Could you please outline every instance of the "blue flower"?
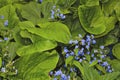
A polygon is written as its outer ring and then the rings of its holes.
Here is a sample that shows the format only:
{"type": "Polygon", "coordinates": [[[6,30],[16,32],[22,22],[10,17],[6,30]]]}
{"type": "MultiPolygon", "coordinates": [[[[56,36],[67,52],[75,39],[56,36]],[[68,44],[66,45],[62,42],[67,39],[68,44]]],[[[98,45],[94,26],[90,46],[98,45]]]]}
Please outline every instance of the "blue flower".
{"type": "Polygon", "coordinates": [[[65,19],[67,17],[63,14],[61,14],[59,15],[61,19],[65,19]]]}
{"type": "Polygon", "coordinates": [[[103,59],[103,57],[104,59],[106,55],[101,55],[100,57],[103,59]]]}
{"type": "Polygon", "coordinates": [[[78,48],[80,47],[77,45],[75,45],[75,49],[78,48]]]}
{"type": "Polygon", "coordinates": [[[39,0],[39,1],[41,4],[43,0],[39,0]]]}
{"type": "Polygon", "coordinates": [[[3,19],[4,19],[4,18],[3,14],[0,18],[3,19]]]}
{"type": "Polygon", "coordinates": [[[80,59],[79,58],[79,62],[82,62],[84,60],[80,59]]]}
{"type": "Polygon", "coordinates": [[[94,54],[92,54],[91,57],[94,57],[94,54]]]}
{"type": "Polygon", "coordinates": [[[69,55],[72,55],[73,57],[74,53],[73,51],[69,53],[71,54],[69,55]]]}
{"type": "Polygon", "coordinates": [[[6,37],[4,37],[4,40],[7,41],[9,39],[6,37]]]}
{"type": "Polygon", "coordinates": [[[55,80],[57,80],[57,78],[52,79],[55,80]]]}
{"type": "Polygon", "coordinates": [[[81,41],[82,45],[85,45],[85,40],[83,38],[81,41]]]}
{"type": "Polygon", "coordinates": [[[88,45],[86,45],[86,49],[89,49],[91,47],[88,45]]]}
{"type": "Polygon", "coordinates": [[[92,40],[92,44],[96,44],[96,40],[92,40]]]}
{"type": "Polygon", "coordinates": [[[102,66],[108,66],[108,62],[103,62],[102,66]]]}
{"type": "Polygon", "coordinates": [[[71,55],[68,54],[66,54],[65,57],[67,58],[71,55]]]}
{"type": "Polygon", "coordinates": [[[68,47],[64,47],[64,52],[66,53],[70,51],[66,48],[68,47]]]}
{"type": "Polygon", "coordinates": [[[87,53],[88,54],[90,54],[89,50],[87,53]]]}
{"type": "Polygon", "coordinates": [[[61,74],[61,80],[68,80],[66,75],[65,74],[61,74]]]}
{"type": "Polygon", "coordinates": [[[100,60],[98,60],[98,63],[103,62],[100,60]]]}
{"type": "Polygon", "coordinates": [[[54,76],[58,76],[62,74],[62,72],[63,71],[59,70],[55,72],[54,76]]]}
{"type": "Polygon", "coordinates": [[[6,68],[4,67],[2,67],[1,70],[1,72],[6,72],[6,68]]]}
{"type": "Polygon", "coordinates": [[[100,46],[100,49],[104,49],[104,46],[100,46]]]}
{"type": "Polygon", "coordinates": [[[71,40],[70,39],[69,44],[72,44],[73,42],[73,40],[71,40]]]}
{"type": "Polygon", "coordinates": [[[8,26],[8,21],[7,19],[4,23],[4,26],[8,26]]]}

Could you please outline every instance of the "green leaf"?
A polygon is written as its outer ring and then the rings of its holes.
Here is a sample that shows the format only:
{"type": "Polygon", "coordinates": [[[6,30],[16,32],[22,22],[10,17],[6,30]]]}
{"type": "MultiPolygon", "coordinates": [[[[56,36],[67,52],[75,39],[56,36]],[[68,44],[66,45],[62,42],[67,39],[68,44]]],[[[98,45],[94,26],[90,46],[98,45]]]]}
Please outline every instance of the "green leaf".
{"type": "Polygon", "coordinates": [[[29,23],[23,22],[20,23],[21,27],[20,25],[21,29],[25,29],[29,31],[27,32],[31,32],[30,33],[38,35],[47,39],[53,40],[64,43],[68,43],[70,39],[70,34],[69,30],[66,25],[62,24],[63,23],[55,22],[45,23],[44,27],[42,28],[33,28],[29,26],[26,25],[29,23]]]}
{"type": "Polygon", "coordinates": [[[103,8],[102,12],[103,11],[106,17],[107,16],[113,15],[114,9],[117,4],[118,2],[119,4],[119,0],[110,0],[102,4],[102,10],[103,8]]]}
{"type": "Polygon", "coordinates": [[[112,67],[114,70],[115,71],[120,71],[120,61],[116,59],[112,60],[111,59],[110,63],[112,67]]]}
{"type": "Polygon", "coordinates": [[[92,62],[89,66],[90,67],[91,67],[97,64],[98,62],[98,60],[96,60],[92,62]]]}
{"type": "Polygon", "coordinates": [[[101,37],[107,34],[112,30],[113,30],[117,21],[116,17],[112,16],[110,17],[105,17],[105,24],[106,28],[105,32],[102,33],[102,34],[94,36],[97,38],[97,37],[101,37]]]}
{"type": "Polygon", "coordinates": [[[71,63],[73,59],[73,56],[69,56],[65,61],[66,65],[68,64],[72,64],[71,63]]]}
{"type": "Polygon", "coordinates": [[[119,21],[120,21],[120,7],[119,9],[120,5],[120,1],[118,2],[117,3],[115,7],[115,9],[116,15],[119,21]]]}
{"type": "Polygon", "coordinates": [[[2,65],[2,58],[0,56],[0,68],[2,65]]]}
{"type": "Polygon", "coordinates": [[[25,5],[23,5],[21,9],[22,9],[22,12],[21,13],[23,18],[28,19],[28,20],[33,22],[34,24],[38,24],[36,23],[40,22],[41,16],[40,15],[41,11],[41,7],[40,4],[38,4],[34,2],[31,2],[25,5]],[[28,8],[29,8],[29,9],[28,10],[28,8]]]}
{"type": "Polygon", "coordinates": [[[45,40],[41,40],[36,42],[32,44],[27,46],[23,46],[17,50],[17,53],[19,56],[28,55],[38,52],[41,52],[55,48],[57,45],[58,44],[54,41],[52,41],[44,39],[45,40]]]}
{"type": "Polygon", "coordinates": [[[19,48],[19,44],[16,43],[16,42],[12,42],[7,45],[8,46],[7,51],[10,53],[8,55],[11,61],[15,58],[17,49],[19,48]]]}
{"type": "Polygon", "coordinates": [[[104,68],[98,64],[96,65],[95,65],[97,69],[103,72],[103,73],[107,73],[106,72],[105,68],[104,68]]]}
{"type": "Polygon", "coordinates": [[[56,51],[52,51],[51,53],[47,52],[38,53],[30,55],[20,57],[19,59],[15,64],[15,65],[18,70],[18,75],[15,76],[19,79],[18,80],[20,79],[29,80],[50,80],[50,78],[48,74],[49,74],[49,72],[55,68],[58,61],[58,57],[56,53],[56,51]]]}
{"type": "Polygon", "coordinates": [[[17,16],[15,11],[15,7],[11,5],[7,5],[1,8],[0,9],[0,16],[4,16],[4,20],[3,18],[1,22],[0,20],[0,26],[3,28],[7,28],[5,27],[4,27],[4,23],[7,19],[8,21],[8,26],[9,28],[13,28],[14,27],[18,24],[19,20],[17,16]]]}
{"type": "Polygon", "coordinates": [[[77,1],[75,0],[57,0],[56,4],[57,2],[57,6],[58,5],[61,7],[67,8],[67,9],[71,7],[71,5],[72,5],[77,1]]]}
{"type": "MultiPolygon", "coordinates": [[[[71,33],[73,38],[78,37],[78,34],[80,34],[84,37],[86,33],[85,31],[80,24],[79,20],[77,19],[71,22],[72,23],[71,28],[70,27],[71,33]]],[[[69,24],[69,23],[68,22],[68,24],[69,24]]]]}
{"type": "Polygon", "coordinates": [[[118,59],[120,59],[120,43],[119,43],[115,45],[112,50],[114,56],[118,59]]]}
{"type": "Polygon", "coordinates": [[[101,76],[98,74],[97,70],[92,67],[89,67],[89,64],[83,64],[84,72],[85,73],[87,74],[83,75],[83,80],[92,80],[96,79],[97,80],[102,80],[101,76]]]}
{"type": "Polygon", "coordinates": [[[80,4],[88,6],[94,6],[99,5],[99,0],[80,0],[80,4]]]}
{"type": "Polygon", "coordinates": [[[86,31],[92,34],[98,35],[99,34],[103,33],[104,32],[106,28],[103,14],[99,6],[93,6],[89,7],[83,6],[79,6],[78,11],[79,19],[81,23],[81,24],[86,31]]]}
{"type": "Polygon", "coordinates": [[[78,67],[84,77],[85,72],[84,74],[84,69],[80,63],[81,62],[75,61],[72,63],[77,67],[78,67]]]}
{"type": "Polygon", "coordinates": [[[103,77],[102,75],[103,79],[101,80],[116,80],[117,78],[120,74],[120,72],[111,72],[113,73],[105,74],[103,77]]]}

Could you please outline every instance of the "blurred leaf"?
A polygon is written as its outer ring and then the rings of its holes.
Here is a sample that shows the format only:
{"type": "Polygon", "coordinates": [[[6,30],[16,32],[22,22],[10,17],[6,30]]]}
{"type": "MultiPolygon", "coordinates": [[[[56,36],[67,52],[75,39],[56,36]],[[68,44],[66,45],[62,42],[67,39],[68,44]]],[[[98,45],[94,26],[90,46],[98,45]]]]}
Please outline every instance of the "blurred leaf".
{"type": "Polygon", "coordinates": [[[119,1],[120,0],[111,0],[107,1],[107,2],[102,4],[102,8],[105,15],[105,16],[109,16],[112,15],[115,7],[119,1]]]}
{"type": "Polygon", "coordinates": [[[18,70],[18,75],[15,76],[19,79],[18,80],[20,79],[29,80],[50,80],[50,78],[48,74],[49,74],[49,72],[55,68],[58,61],[58,57],[56,53],[56,51],[54,51],[50,53],[49,52],[45,52],[33,54],[32,55],[22,56],[15,64],[15,65],[18,70]]]}
{"type": "Polygon", "coordinates": [[[99,0],[80,0],[80,4],[87,6],[94,6],[99,5],[99,0]]]}
{"type": "Polygon", "coordinates": [[[84,37],[86,33],[80,24],[79,20],[78,19],[73,21],[70,29],[71,29],[71,33],[73,38],[78,37],[78,33],[79,34],[83,35],[81,36],[84,37]]]}
{"type": "Polygon", "coordinates": [[[116,15],[119,21],[120,21],[120,7],[119,9],[120,5],[120,1],[118,1],[115,7],[115,9],[116,15]]]}
{"type": "Polygon", "coordinates": [[[30,33],[38,35],[47,39],[53,40],[64,43],[68,43],[70,39],[70,34],[69,30],[66,25],[63,24],[58,22],[50,22],[49,24],[47,23],[46,22],[44,26],[46,27],[40,28],[33,28],[29,26],[26,25],[29,23],[23,22],[20,23],[21,27],[20,25],[21,29],[25,29],[29,31],[27,32],[31,32],[30,33]]]}
{"type": "Polygon", "coordinates": [[[0,25],[1,27],[5,28],[7,27],[4,27],[4,23],[7,19],[8,21],[8,27],[11,28],[15,27],[18,23],[19,21],[15,11],[15,7],[11,5],[7,5],[1,8],[0,9],[0,16],[4,16],[4,18],[0,23],[0,25]]]}
{"type": "Polygon", "coordinates": [[[105,24],[106,28],[105,32],[102,33],[102,34],[94,36],[97,38],[97,37],[101,37],[107,34],[112,30],[113,30],[117,21],[116,17],[112,16],[110,17],[105,17],[105,24]]]}
{"type": "Polygon", "coordinates": [[[103,77],[102,75],[103,79],[101,80],[116,80],[117,78],[120,74],[120,72],[111,72],[113,73],[105,74],[103,77]]]}
{"type": "Polygon", "coordinates": [[[112,67],[114,70],[115,71],[120,71],[120,61],[116,59],[112,60],[111,59],[110,63],[112,67]]]}
{"type": "Polygon", "coordinates": [[[0,56],[0,68],[2,65],[2,58],[0,56]]]}
{"type": "Polygon", "coordinates": [[[84,69],[80,63],[81,62],[75,61],[72,63],[77,67],[78,67],[83,76],[84,76],[85,72],[84,74],[84,69]]]}
{"type": "Polygon", "coordinates": [[[92,62],[89,66],[90,67],[91,67],[97,64],[98,62],[98,60],[96,60],[92,62]]]}
{"type": "Polygon", "coordinates": [[[95,65],[97,69],[103,72],[103,73],[107,73],[106,72],[105,68],[104,68],[98,64],[96,65],[95,65]]]}
{"type": "Polygon", "coordinates": [[[57,0],[57,5],[60,5],[62,7],[67,8],[67,9],[71,7],[71,5],[73,5],[74,4],[76,0],[57,0]]]}
{"type": "Polygon", "coordinates": [[[89,65],[88,64],[84,64],[83,66],[85,74],[84,76],[83,74],[83,80],[94,80],[94,79],[98,80],[102,80],[101,76],[98,74],[97,69],[96,71],[93,67],[89,67],[89,65]]]}
{"type": "Polygon", "coordinates": [[[120,59],[120,43],[118,43],[113,47],[112,51],[114,56],[118,59],[120,59]]]}
{"type": "Polygon", "coordinates": [[[17,53],[19,56],[28,55],[38,52],[41,52],[55,48],[57,45],[57,43],[56,42],[44,39],[45,40],[41,40],[36,42],[32,44],[27,46],[23,46],[17,50],[17,53]]]}
{"type": "Polygon", "coordinates": [[[22,6],[22,12],[21,13],[23,18],[28,19],[28,20],[33,22],[34,24],[38,24],[36,23],[40,22],[41,16],[40,15],[41,11],[41,7],[40,4],[38,4],[34,2],[31,2],[27,4],[22,6]]]}
{"type": "Polygon", "coordinates": [[[73,56],[69,56],[65,61],[66,65],[68,64],[72,64],[71,63],[73,59],[73,56]]]}
{"type": "Polygon", "coordinates": [[[81,23],[81,24],[86,31],[92,34],[98,35],[99,34],[103,33],[104,32],[106,28],[104,20],[105,20],[101,10],[99,6],[97,6],[91,7],[93,6],[89,7],[83,6],[79,6],[78,11],[79,19],[81,23]]]}

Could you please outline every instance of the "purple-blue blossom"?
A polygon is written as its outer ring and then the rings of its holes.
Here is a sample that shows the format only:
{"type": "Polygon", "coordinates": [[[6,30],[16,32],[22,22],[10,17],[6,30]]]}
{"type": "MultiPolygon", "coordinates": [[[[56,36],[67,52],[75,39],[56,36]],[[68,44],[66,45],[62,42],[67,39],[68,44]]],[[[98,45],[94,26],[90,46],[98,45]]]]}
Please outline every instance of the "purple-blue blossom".
{"type": "Polygon", "coordinates": [[[79,58],[79,62],[82,62],[84,60],[80,59],[79,58]]]}
{"type": "Polygon", "coordinates": [[[59,70],[55,72],[54,76],[58,76],[62,74],[62,72],[63,71],[59,70]]]}
{"type": "Polygon", "coordinates": [[[7,41],[9,39],[6,37],[4,37],[4,40],[7,41]]]}
{"type": "Polygon", "coordinates": [[[100,49],[104,49],[104,46],[100,46],[100,49]]]}
{"type": "Polygon", "coordinates": [[[7,19],[4,23],[4,26],[8,26],[8,21],[7,19]]]}
{"type": "Polygon", "coordinates": [[[83,38],[81,41],[82,45],[85,45],[85,40],[83,38]]]}
{"type": "Polygon", "coordinates": [[[92,40],[92,44],[96,44],[96,40],[92,40]]]}

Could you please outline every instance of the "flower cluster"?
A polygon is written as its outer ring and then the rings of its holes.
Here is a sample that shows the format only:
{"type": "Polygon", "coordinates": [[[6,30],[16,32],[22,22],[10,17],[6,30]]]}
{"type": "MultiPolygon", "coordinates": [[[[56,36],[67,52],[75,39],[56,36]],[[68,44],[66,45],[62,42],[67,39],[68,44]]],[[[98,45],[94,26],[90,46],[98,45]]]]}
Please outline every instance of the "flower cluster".
{"type": "MultiPolygon", "coordinates": [[[[8,20],[5,20],[4,22],[4,26],[8,26],[8,20]]],[[[3,14],[2,16],[1,14],[0,19],[2,19],[3,21],[4,17],[3,14]]]]}
{"type": "Polygon", "coordinates": [[[65,56],[65,58],[68,58],[69,56],[73,56],[75,60],[79,61],[81,63],[85,61],[89,62],[89,64],[91,64],[96,61],[97,61],[97,65],[98,64],[104,68],[105,68],[106,72],[112,72],[113,70],[110,65],[106,60],[107,55],[105,54],[106,52],[105,48],[102,44],[99,48],[95,48],[94,44],[95,45],[96,44],[96,40],[95,40],[93,35],[89,36],[91,35],[86,35],[86,37],[82,38],[82,35],[79,34],[80,41],[78,40],[70,40],[69,43],[70,44],[74,45],[74,48],[71,50],[70,48],[64,47],[64,51],[63,49],[65,56]],[[89,59],[88,57],[89,55],[89,59]]]}
{"type": "Polygon", "coordinates": [[[49,74],[49,75],[54,77],[54,79],[52,80],[58,80],[60,76],[60,80],[70,80],[70,75],[67,75],[60,70],[53,72],[52,70],[49,74]]]}
{"type": "Polygon", "coordinates": [[[62,13],[61,13],[60,9],[59,9],[55,6],[53,6],[51,12],[51,19],[55,19],[56,18],[62,19],[62,20],[66,18],[66,16],[62,13]]]}

